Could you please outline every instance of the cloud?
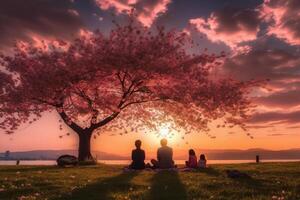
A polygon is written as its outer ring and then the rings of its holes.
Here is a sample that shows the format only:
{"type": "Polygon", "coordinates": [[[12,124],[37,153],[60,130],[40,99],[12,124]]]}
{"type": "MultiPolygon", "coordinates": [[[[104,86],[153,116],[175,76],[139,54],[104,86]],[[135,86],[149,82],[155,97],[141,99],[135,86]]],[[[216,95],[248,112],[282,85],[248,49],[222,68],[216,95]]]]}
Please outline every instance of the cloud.
{"type": "Polygon", "coordinates": [[[259,50],[253,49],[252,51],[246,54],[242,54],[231,57],[227,59],[223,66],[224,72],[242,80],[257,79],[265,79],[286,81],[297,80],[300,78],[300,58],[298,55],[288,52],[284,50],[276,49],[271,50],[267,49],[259,50]]]}
{"type": "Polygon", "coordinates": [[[190,20],[190,23],[195,27],[197,31],[206,36],[211,42],[220,43],[224,43],[232,49],[234,54],[226,59],[222,68],[217,70],[223,75],[243,80],[258,79],[269,79],[267,88],[263,88],[254,92],[256,96],[253,100],[258,106],[260,113],[255,114],[250,122],[258,124],[250,128],[269,128],[268,124],[259,124],[268,122],[273,123],[290,123],[299,122],[300,118],[295,114],[295,110],[299,110],[300,106],[300,62],[299,51],[291,51],[293,48],[279,49],[271,48],[266,41],[273,35],[285,41],[291,45],[300,44],[300,1],[296,0],[265,0],[263,4],[259,5],[256,9],[237,9],[227,8],[213,12],[208,18],[201,17],[190,20]],[[267,36],[258,41],[258,35],[266,30],[267,36]],[[268,112],[272,109],[273,112],[268,112]]]}
{"type": "Polygon", "coordinates": [[[276,92],[268,96],[256,98],[255,101],[257,103],[262,104],[269,107],[273,107],[290,108],[300,105],[300,88],[296,90],[284,91],[276,92]]]}
{"type": "Polygon", "coordinates": [[[250,121],[248,122],[253,123],[263,123],[276,122],[293,124],[296,123],[300,123],[300,110],[296,110],[298,111],[288,112],[270,112],[258,113],[254,114],[250,121]]]}
{"type": "Polygon", "coordinates": [[[289,134],[283,134],[279,133],[276,133],[272,134],[268,134],[268,136],[282,136],[291,135],[289,134]]]}
{"type": "Polygon", "coordinates": [[[103,10],[113,9],[117,14],[125,13],[129,13],[134,8],[137,16],[137,18],[143,25],[148,26],[148,27],[152,25],[155,20],[159,15],[160,14],[164,13],[167,11],[167,7],[171,2],[171,0],[150,0],[152,1],[146,0],[95,0],[98,6],[103,10]]]}
{"type": "Polygon", "coordinates": [[[248,126],[247,127],[247,128],[254,129],[262,129],[274,127],[270,125],[250,125],[248,126]]]}
{"type": "Polygon", "coordinates": [[[190,23],[195,26],[197,30],[206,36],[210,41],[215,42],[223,42],[228,46],[232,48],[247,48],[250,46],[240,45],[243,43],[255,40],[257,38],[257,34],[260,30],[260,22],[259,13],[257,10],[245,9],[225,8],[218,11],[213,12],[210,17],[206,19],[202,17],[193,19],[190,19],[190,23]]]}
{"type": "Polygon", "coordinates": [[[80,16],[80,14],[78,13],[79,12],[73,9],[68,9],[68,12],[73,15],[76,16],[80,16]]]}
{"type": "Polygon", "coordinates": [[[291,45],[300,45],[300,0],[265,0],[260,10],[261,14],[264,18],[265,21],[269,23],[268,31],[268,35],[273,35],[291,45]]]}
{"type": "Polygon", "coordinates": [[[70,34],[76,33],[83,26],[80,20],[78,12],[72,8],[72,1],[68,0],[61,0],[57,1],[47,0],[26,0],[26,3],[18,0],[10,0],[8,1],[0,1],[0,48],[10,46],[17,40],[23,40],[25,41],[32,40],[32,37],[45,38],[58,38],[63,39],[70,38],[70,34]]]}
{"type": "Polygon", "coordinates": [[[112,8],[113,9],[119,14],[125,12],[125,13],[130,12],[133,7],[132,6],[138,1],[136,0],[96,0],[97,5],[103,10],[107,10],[112,8]]]}
{"type": "Polygon", "coordinates": [[[300,129],[300,126],[290,126],[288,127],[285,128],[292,129],[300,129]]]}
{"type": "Polygon", "coordinates": [[[274,50],[264,49],[259,50],[253,49],[249,53],[245,54],[236,55],[226,60],[222,68],[221,75],[230,76],[241,80],[260,79],[262,80],[267,79],[271,80],[266,85],[266,90],[263,88],[254,92],[255,97],[253,98],[253,102],[261,108],[283,110],[287,111],[296,108],[300,106],[300,58],[297,54],[283,50],[273,49],[274,50]]]}

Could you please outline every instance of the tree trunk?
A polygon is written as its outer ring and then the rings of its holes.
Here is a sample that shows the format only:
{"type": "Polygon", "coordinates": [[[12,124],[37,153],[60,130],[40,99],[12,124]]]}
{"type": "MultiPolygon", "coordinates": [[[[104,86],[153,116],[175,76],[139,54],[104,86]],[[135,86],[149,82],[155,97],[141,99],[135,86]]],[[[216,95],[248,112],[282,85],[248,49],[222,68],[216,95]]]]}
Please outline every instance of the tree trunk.
{"type": "Polygon", "coordinates": [[[79,137],[79,146],[78,155],[78,159],[80,162],[85,161],[94,161],[94,158],[92,157],[91,150],[91,140],[92,132],[81,132],[83,133],[78,133],[79,137]]]}
{"type": "MultiPolygon", "coordinates": [[[[71,121],[71,124],[69,123],[70,119],[64,111],[62,111],[62,112],[58,110],[58,112],[60,116],[63,120],[72,130],[78,134],[79,138],[78,161],[81,162],[91,161],[91,163],[95,164],[96,160],[92,157],[91,150],[91,146],[90,144],[93,131],[99,128],[100,127],[105,125],[118,116],[119,112],[116,112],[105,118],[101,121],[97,123],[93,124],[88,128],[83,129],[83,128],[76,124],[75,122],[71,121]]],[[[61,104],[56,106],[57,109],[63,109],[63,104],[61,104]]]]}

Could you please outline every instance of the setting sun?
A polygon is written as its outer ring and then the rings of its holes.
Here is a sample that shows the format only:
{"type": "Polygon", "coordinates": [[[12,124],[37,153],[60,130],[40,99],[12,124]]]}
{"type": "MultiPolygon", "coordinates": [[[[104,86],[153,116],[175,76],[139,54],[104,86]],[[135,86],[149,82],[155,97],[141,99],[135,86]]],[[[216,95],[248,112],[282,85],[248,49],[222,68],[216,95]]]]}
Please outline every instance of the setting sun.
{"type": "Polygon", "coordinates": [[[160,127],[159,135],[160,133],[160,137],[166,138],[170,136],[169,128],[167,127],[162,127],[161,129],[160,127]]]}

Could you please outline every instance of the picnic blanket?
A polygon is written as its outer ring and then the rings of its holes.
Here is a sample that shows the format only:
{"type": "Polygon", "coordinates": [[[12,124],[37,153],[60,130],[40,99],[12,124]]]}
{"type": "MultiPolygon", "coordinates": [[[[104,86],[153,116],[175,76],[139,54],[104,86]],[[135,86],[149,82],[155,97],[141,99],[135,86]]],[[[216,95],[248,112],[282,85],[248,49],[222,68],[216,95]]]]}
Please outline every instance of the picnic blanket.
{"type": "MultiPolygon", "coordinates": [[[[185,172],[194,171],[198,169],[190,168],[177,168],[161,169],[157,168],[157,169],[150,168],[147,168],[143,169],[143,171],[150,171],[156,172],[167,171],[185,172]]],[[[122,170],[125,172],[129,172],[142,171],[142,170],[140,170],[131,169],[127,167],[122,170]]]]}

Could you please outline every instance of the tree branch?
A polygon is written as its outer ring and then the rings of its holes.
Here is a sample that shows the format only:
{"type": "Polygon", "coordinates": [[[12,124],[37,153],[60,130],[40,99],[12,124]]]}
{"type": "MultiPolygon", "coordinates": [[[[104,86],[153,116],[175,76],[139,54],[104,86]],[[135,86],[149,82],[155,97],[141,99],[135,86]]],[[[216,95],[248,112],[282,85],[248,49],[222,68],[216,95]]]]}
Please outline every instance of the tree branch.
{"type": "Polygon", "coordinates": [[[32,98],[33,101],[36,101],[40,103],[52,106],[56,107],[56,104],[52,102],[47,101],[42,99],[36,98],[32,98]]]}
{"type": "Polygon", "coordinates": [[[111,121],[118,116],[120,112],[114,112],[114,113],[104,119],[97,123],[91,125],[88,129],[91,131],[92,131],[106,124],[111,121]]]}
{"type": "Polygon", "coordinates": [[[77,133],[79,133],[83,131],[83,129],[69,118],[65,112],[63,110],[63,105],[61,104],[57,104],[41,99],[36,98],[32,98],[32,100],[39,101],[37,102],[41,103],[55,107],[58,113],[65,123],[66,124],[77,133]],[[57,109],[61,109],[61,113],[59,110],[57,109]]]}
{"type": "MultiPolygon", "coordinates": [[[[82,132],[83,130],[83,128],[82,128],[70,119],[67,115],[63,110],[61,112],[57,110],[58,113],[65,123],[66,124],[71,128],[78,134],[82,132]]],[[[57,107],[57,109],[64,109],[61,107],[57,107]]]]}
{"type": "MultiPolygon", "coordinates": [[[[121,100],[117,107],[121,110],[132,104],[142,103],[152,101],[154,101],[163,100],[161,99],[150,100],[136,101],[125,104],[126,103],[126,99],[134,93],[140,91],[136,88],[138,87],[144,82],[140,80],[140,81],[136,79],[132,80],[128,88],[126,90],[125,80],[128,75],[129,78],[133,78],[126,72],[125,71],[123,77],[121,77],[120,71],[119,73],[118,71],[117,76],[121,84],[122,89],[123,93],[121,100]]],[[[92,131],[108,123],[118,116],[120,112],[119,110],[119,112],[115,112],[109,116],[105,118],[99,122],[95,123],[92,123],[90,127],[88,128],[91,132],[92,131]]],[[[83,98],[85,96],[84,94],[83,98]]],[[[94,116],[93,116],[94,118],[96,117],[94,116]]]]}
{"type": "Polygon", "coordinates": [[[166,100],[168,99],[166,98],[159,98],[157,99],[147,100],[143,100],[130,102],[121,107],[120,109],[123,109],[129,106],[129,105],[136,104],[144,103],[157,101],[166,100]]]}
{"type": "MultiPolygon", "coordinates": [[[[93,103],[94,104],[92,99],[83,91],[80,89],[76,87],[75,89],[79,91],[77,93],[75,90],[75,94],[76,94],[82,98],[87,101],[89,108],[92,112],[91,123],[92,124],[94,120],[95,122],[97,119],[97,117],[99,113],[99,111],[93,107],[93,103]]],[[[96,93],[98,94],[97,91],[96,93]]]]}
{"type": "Polygon", "coordinates": [[[119,78],[121,85],[122,83],[122,88],[123,94],[121,99],[120,102],[117,107],[120,108],[121,108],[124,103],[126,102],[126,98],[132,94],[131,90],[133,89],[131,88],[135,88],[134,85],[136,81],[137,80],[132,80],[130,85],[129,85],[128,89],[126,89],[125,82],[126,75],[127,77],[128,75],[131,79],[131,76],[126,72],[123,77],[123,78],[122,80],[120,76],[118,73],[118,78],[119,78]]]}
{"type": "Polygon", "coordinates": [[[117,74],[117,76],[121,84],[121,87],[124,94],[125,92],[125,82],[126,74],[125,72],[123,78],[121,78],[120,70],[117,74]]]}

